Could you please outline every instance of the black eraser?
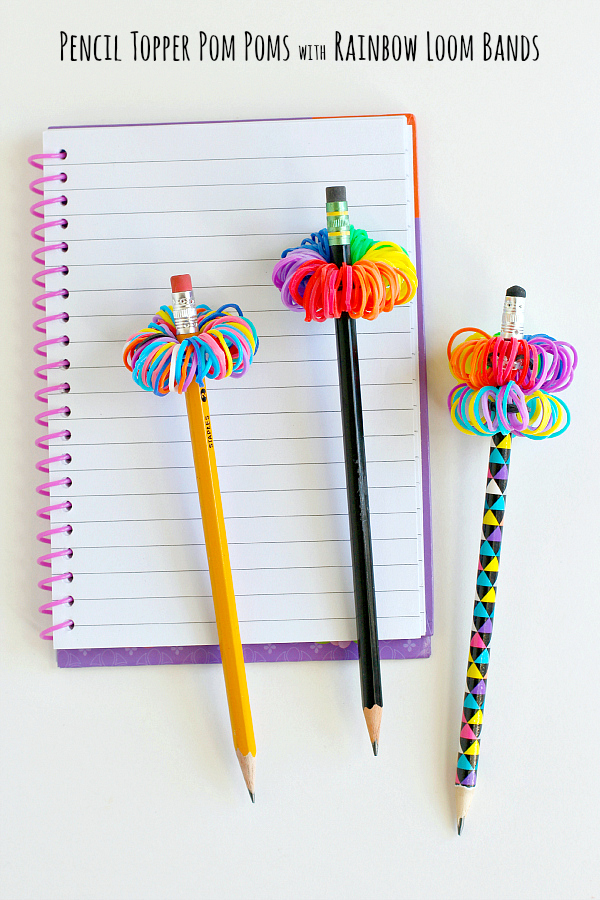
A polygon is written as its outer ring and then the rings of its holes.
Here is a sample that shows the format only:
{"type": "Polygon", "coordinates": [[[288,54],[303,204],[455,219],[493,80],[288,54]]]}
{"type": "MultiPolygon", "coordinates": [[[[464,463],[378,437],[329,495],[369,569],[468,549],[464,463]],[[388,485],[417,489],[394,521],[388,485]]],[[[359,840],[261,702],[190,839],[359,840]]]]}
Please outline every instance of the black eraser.
{"type": "Polygon", "coordinates": [[[509,287],[506,291],[506,296],[515,297],[526,298],[526,293],[525,289],[517,285],[509,287]]]}
{"type": "Polygon", "coordinates": [[[346,186],[335,186],[331,187],[326,187],[326,203],[339,202],[346,202],[347,198],[346,195],[346,186]]]}

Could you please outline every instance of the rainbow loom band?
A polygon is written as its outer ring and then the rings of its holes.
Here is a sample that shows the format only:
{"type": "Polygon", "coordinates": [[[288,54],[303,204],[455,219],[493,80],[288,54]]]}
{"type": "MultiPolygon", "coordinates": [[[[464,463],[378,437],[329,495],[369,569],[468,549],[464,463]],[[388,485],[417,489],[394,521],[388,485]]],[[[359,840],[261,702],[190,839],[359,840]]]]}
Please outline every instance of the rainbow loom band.
{"type": "Polygon", "coordinates": [[[197,368],[197,361],[195,356],[193,347],[188,344],[182,357],[181,368],[177,380],[177,390],[180,394],[186,391],[189,386],[195,379],[197,368]]]}
{"type": "Polygon", "coordinates": [[[211,331],[208,336],[214,341],[224,355],[225,365],[225,373],[222,366],[220,370],[215,376],[216,380],[229,376],[232,373],[234,364],[230,347],[222,334],[218,331],[211,331]]]}
{"type": "MultiPolygon", "coordinates": [[[[142,376],[150,383],[155,383],[157,376],[157,371],[161,368],[163,361],[164,354],[170,352],[171,348],[170,344],[161,343],[157,346],[149,345],[148,352],[142,370],[142,376]]],[[[158,372],[158,377],[160,376],[160,372],[158,372]]]]}
{"type": "Polygon", "coordinates": [[[194,379],[201,384],[205,377],[220,379],[228,376],[241,377],[247,370],[253,359],[259,344],[257,333],[251,321],[241,316],[233,315],[232,310],[242,312],[236,304],[227,304],[214,311],[204,305],[197,307],[202,331],[197,335],[186,336],[180,343],[174,331],[172,313],[169,307],[162,307],[148,327],[132,337],[125,346],[123,356],[125,364],[132,372],[133,378],[139,386],[160,396],[175,391],[180,393],[187,389],[194,379]]]}
{"type": "Polygon", "coordinates": [[[165,371],[168,375],[168,366],[171,356],[171,345],[160,347],[154,356],[148,370],[147,380],[152,386],[155,393],[162,395],[165,393],[163,378],[165,371]]]}
{"type": "Polygon", "coordinates": [[[492,371],[495,384],[498,385],[505,384],[512,381],[512,372],[521,341],[515,338],[508,340],[497,338],[494,341],[494,345],[492,353],[492,371]]]}
{"type": "Polygon", "coordinates": [[[474,433],[487,434],[487,428],[492,428],[492,422],[490,417],[488,399],[488,389],[482,388],[476,393],[471,391],[471,397],[467,392],[465,399],[468,403],[469,420],[473,429],[474,433]],[[476,409],[484,420],[485,425],[476,419],[476,409]]]}
{"type": "MultiPolygon", "coordinates": [[[[242,315],[241,310],[236,304],[229,304],[215,311],[216,318],[214,319],[212,324],[230,336],[230,339],[236,343],[240,340],[247,341],[247,345],[246,349],[251,361],[259,345],[259,341],[257,333],[253,323],[242,315]],[[224,311],[231,308],[235,309],[239,315],[223,314],[224,311]]],[[[209,317],[203,320],[203,323],[207,321],[209,317]]]]}
{"type": "Polygon", "coordinates": [[[476,391],[467,384],[456,385],[449,394],[448,401],[451,417],[456,427],[465,433],[480,435],[491,435],[498,432],[520,434],[528,438],[541,439],[558,436],[564,432],[570,423],[570,413],[566,404],[559,398],[541,391],[526,396],[515,383],[497,388],[485,387],[476,391]],[[497,413],[490,417],[490,408],[493,403],[497,413]],[[516,406],[516,410],[509,410],[509,406],[516,406]]]}
{"type": "Polygon", "coordinates": [[[450,338],[447,350],[451,370],[458,379],[466,381],[471,387],[476,388],[484,384],[499,385],[513,380],[526,394],[543,387],[547,392],[563,390],[571,384],[577,362],[577,355],[572,345],[555,340],[547,335],[527,335],[522,339],[503,340],[499,335],[491,338],[483,331],[476,329],[461,329],[450,338]],[[454,347],[454,341],[460,334],[469,334],[465,339],[454,347]]]}
{"type": "Polygon", "coordinates": [[[550,431],[555,419],[553,407],[549,397],[544,395],[541,391],[536,391],[528,400],[527,404],[529,413],[529,426],[528,430],[532,433],[543,433],[547,431],[550,424],[550,431]]]}
{"type": "Polygon", "coordinates": [[[551,415],[545,428],[543,426],[543,421],[531,428],[528,432],[524,432],[524,436],[536,440],[560,436],[569,427],[571,419],[569,408],[562,399],[549,394],[544,394],[541,399],[532,394],[531,401],[540,400],[546,400],[550,409],[551,415]]]}
{"type": "Polygon", "coordinates": [[[471,433],[476,434],[478,427],[478,423],[470,420],[466,412],[465,407],[469,400],[472,392],[467,388],[461,395],[456,408],[456,414],[459,416],[464,428],[467,428],[471,433]]]}
{"type": "Polygon", "coordinates": [[[186,357],[189,365],[189,359],[192,354],[192,350],[187,342],[181,342],[176,349],[175,357],[172,360],[171,366],[174,371],[174,384],[180,385],[184,364],[187,371],[186,357]]]}
{"type": "Polygon", "coordinates": [[[358,309],[354,308],[350,315],[354,318],[364,318],[368,320],[374,320],[379,313],[378,299],[382,294],[385,299],[385,291],[382,279],[376,280],[372,266],[362,261],[352,265],[353,284],[355,297],[360,296],[360,305],[358,309]]]}
{"type": "Polygon", "coordinates": [[[578,360],[578,356],[574,347],[566,342],[555,341],[547,335],[536,335],[532,337],[536,340],[541,339],[544,344],[552,343],[553,357],[553,362],[548,373],[545,386],[548,390],[555,391],[561,391],[570,386],[578,360]]]}
{"type": "Polygon", "coordinates": [[[524,393],[519,387],[519,393],[514,395],[514,402],[517,407],[517,412],[509,412],[509,419],[517,431],[517,422],[519,427],[518,429],[521,433],[528,426],[530,419],[529,410],[527,406],[526,398],[524,393]]]}
{"type": "MultiPolygon", "coordinates": [[[[417,285],[416,270],[403,248],[390,242],[373,242],[363,230],[351,227],[350,250],[351,265],[342,267],[352,271],[342,275],[343,305],[337,289],[336,296],[332,296],[334,281],[328,267],[341,271],[331,263],[326,229],[311,235],[311,239],[304,239],[298,247],[285,250],[273,270],[272,281],[280,291],[284,305],[292,309],[304,308],[306,321],[324,321],[329,318],[335,318],[345,311],[353,318],[374,319],[382,312],[409,301],[416,294],[417,285]]],[[[336,275],[338,289],[341,283],[336,275]]]]}
{"type": "Polygon", "coordinates": [[[569,408],[565,402],[561,399],[552,395],[552,403],[556,405],[559,409],[559,418],[557,424],[559,427],[548,436],[553,437],[560,436],[569,426],[571,421],[571,417],[569,408]],[[561,423],[564,418],[564,425],[560,427],[561,423]]]}
{"type": "Polygon", "coordinates": [[[154,347],[148,343],[142,350],[137,358],[133,373],[137,384],[141,387],[144,387],[148,390],[154,390],[147,376],[148,371],[155,357],[156,353],[159,348],[154,347]]]}
{"type": "Polygon", "coordinates": [[[481,388],[477,393],[467,385],[460,385],[461,391],[460,397],[454,405],[452,418],[455,425],[464,433],[478,435],[489,435],[497,432],[501,429],[497,414],[491,419],[489,406],[496,403],[496,390],[489,387],[481,388]],[[466,409],[467,403],[472,414],[470,419],[466,409]]]}
{"type": "MultiPolygon", "coordinates": [[[[198,319],[198,327],[201,332],[215,325],[219,321],[226,319],[228,315],[225,311],[233,306],[241,315],[241,310],[235,304],[226,304],[214,310],[204,307],[196,307],[198,319]]],[[[229,318],[236,319],[229,314],[229,318]]]]}
{"type": "MultiPolygon", "coordinates": [[[[181,367],[178,374],[176,372],[176,389],[179,394],[184,393],[188,388],[191,383],[195,380],[198,367],[194,347],[188,343],[184,348],[184,352],[181,355],[181,367]]],[[[179,353],[177,358],[179,360],[179,353]]]]}
{"type": "MultiPolygon", "coordinates": [[[[452,402],[450,410],[452,420],[457,428],[466,434],[472,435],[473,434],[479,434],[480,432],[475,430],[468,422],[463,423],[462,419],[459,416],[459,405],[464,391],[463,389],[452,402]]],[[[461,385],[459,389],[466,387],[461,385]]]]}
{"type": "Polygon", "coordinates": [[[447,400],[447,404],[449,411],[457,398],[458,393],[467,389],[467,385],[463,384],[458,384],[453,387],[449,393],[447,400]]]}
{"type": "Polygon", "coordinates": [[[506,403],[506,418],[510,427],[510,431],[520,434],[529,423],[529,411],[526,404],[525,397],[519,385],[514,382],[511,382],[502,389],[505,391],[506,403]],[[517,409],[515,410],[508,409],[511,405],[517,409]]]}
{"type": "MultiPolygon", "coordinates": [[[[153,319],[153,324],[165,326],[175,334],[175,325],[172,313],[172,309],[166,305],[162,305],[159,309],[153,319]]],[[[152,328],[152,323],[148,326],[152,328]]]]}
{"type": "Polygon", "coordinates": [[[228,327],[226,323],[219,327],[224,340],[226,337],[233,362],[233,372],[237,371],[243,363],[244,356],[249,356],[252,352],[250,344],[246,336],[240,331],[238,332],[228,327]]]}
{"type": "Polygon", "coordinates": [[[331,262],[331,255],[327,229],[322,229],[318,232],[312,233],[309,238],[304,238],[298,247],[289,248],[282,253],[281,258],[286,258],[288,254],[305,251],[310,253],[314,256],[319,256],[327,262],[331,262]]]}
{"type": "Polygon", "coordinates": [[[195,381],[201,385],[205,378],[214,378],[216,373],[221,370],[221,364],[224,359],[224,355],[218,346],[205,334],[189,336],[186,340],[193,348],[197,366],[195,381]]]}
{"type": "Polygon", "coordinates": [[[505,434],[511,433],[511,425],[508,419],[508,399],[511,388],[515,382],[509,382],[497,389],[496,400],[496,411],[498,419],[498,430],[505,434]]]}

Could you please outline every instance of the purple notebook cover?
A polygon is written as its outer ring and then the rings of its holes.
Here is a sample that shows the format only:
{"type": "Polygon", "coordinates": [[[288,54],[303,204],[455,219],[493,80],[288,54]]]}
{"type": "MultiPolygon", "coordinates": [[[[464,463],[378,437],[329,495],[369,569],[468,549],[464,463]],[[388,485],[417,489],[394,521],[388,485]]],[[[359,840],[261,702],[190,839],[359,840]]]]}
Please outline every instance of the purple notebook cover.
{"type": "MultiPolygon", "coordinates": [[[[410,115],[406,117],[413,130],[415,217],[416,266],[418,279],[417,308],[419,347],[419,369],[423,505],[423,534],[426,617],[426,631],[424,637],[407,640],[383,640],[379,642],[381,659],[402,659],[425,658],[431,656],[431,637],[433,633],[433,576],[428,413],[427,406],[427,382],[423,304],[421,239],[416,158],[416,131],[414,118],[410,115]]],[[[220,663],[221,659],[218,645],[200,646],[61,650],[57,651],[57,665],[62,668],[106,666],[163,665],[220,663]]],[[[359,659],[357,642],[300,643],[244,644],[244,658],[246,662],[266,662],[359,659]]],[[[59,126],[54,127],[140,127],[125,125],[59,126]]],[[[215,124],[205,121],[179,124],[215,124]]],[[[151,125],[175,123],[138,123],[151,125]]]]}

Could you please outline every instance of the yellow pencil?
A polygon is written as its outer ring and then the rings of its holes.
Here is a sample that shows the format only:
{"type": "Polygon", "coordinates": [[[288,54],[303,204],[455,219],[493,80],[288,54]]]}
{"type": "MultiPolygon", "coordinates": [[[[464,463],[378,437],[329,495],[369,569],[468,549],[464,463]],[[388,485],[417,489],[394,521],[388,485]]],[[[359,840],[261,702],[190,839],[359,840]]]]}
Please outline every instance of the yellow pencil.
{"type": "MultiPolygon", "coordinates": [[[[251,799],[255,801],[255,763],[256,749],[243,654],[217,469],[206,388],[194,381],[188,387],[185,394],[195,469],[221,656],[230,716],[234,746],[251,799]]],[[[189,274],[172,277],[173,309],[178,337],[199,333],[189,274]],[[187,319],[184,314],[187,305],[187,319]]]]}

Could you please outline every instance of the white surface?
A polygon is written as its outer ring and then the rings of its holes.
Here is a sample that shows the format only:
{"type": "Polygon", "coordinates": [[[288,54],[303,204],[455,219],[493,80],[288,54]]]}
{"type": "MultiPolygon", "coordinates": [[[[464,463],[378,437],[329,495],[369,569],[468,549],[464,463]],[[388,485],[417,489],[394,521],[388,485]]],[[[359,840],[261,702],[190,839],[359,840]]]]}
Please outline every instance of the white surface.
{"type": "Polygon", "coordinates": [[[7,5],[2,38],[2,246],[5,376],[1,410],[5,430],[3,474],[0,895],[7,900],[162,900],[166,898],[380,897],[386,898],[592,898],[598,896],[598,687],[596,658],[600,628],[595,556],[598,543],[597,461],[598,221],[598,8],[594,2],[406,2],[322,6],[181,2],[177,4],[36,2],[7,5]],[[437,627],[430,661],[384,664],[385,711],[379,758],[372,758],[358,701],[358,676],[355,664],[254,665],[247,670],[259,747],[257,805],[249,804],[231,746],[220,671],[214,667],[57,671],[49,645],[40,643],[36,566],[33,427],[32,276],[27,154],[41,150],[41,131],[50,124],[360,113],[409,111],[417,115],[430,382],[437,627]],[[505,287],[516,282],[527,288],[527,327],[574,342],[582,360],[568,397],[573,427],[555,443],[518,442],[514,450],[477,797],[460,840],[455,834],[452,788],[483,499],[487,442],[461,436],[450,424],[444,401],[451,384],[444,347],[453,330],[470,324],[496,329],[505,287]],[[229,33],[238,33],[289,33],[292,50],[299,42],[327,43],[326,63],[59,63],[59,32],[229,33]],[[540,35],[538,63],[428,63],[423,52],[415,63],[334,63],[332,56],[335,28],[346,33],[473,33],[478,48],[482,32],[540,35]]]}
{"type": "MultiPolygon", "coordinates": [[[[48,162],[43,175],[63,178],[47,184],[44,200],[61,199],[67,189],[68,253],[55,205],[47,207],[46,242],[59,247],[46,253],[46,290],[60,295],[47,300],[46,314],[60,317],[48,325],[48,361],[60,365],[68,352],[69,366],[48,371],[48,383],[61,388],[68,376],[69,444],[64,441],[63,395],[52,404],[50,458],[59,456],[49,481],[71,479],[50,489],[51,504],[72,504],[52,513],[51,526],[70,524],[73,531],[53,537],[51,549],[72,552],[53,559],[53,600],[73,597],[72,607],[55,606],[52,624],[74,623],[54,633],[56,649],[216,645],[218,638],[184,397],[176,393],[160,399],[136,386],[122,363],[124,341],[147,326],[159,307],[170,304],[169,272],[189,272],[197,301],[214,309],[236,301],[259,331],[258,353],[243,378],[206,379],[229,544],[242,643],[261,644],[357,640],[333,321],[304,323],[304,312],[286,310],[272,280],[273,267],[286,247],[295,247],[323,221],[326,184],[344,180],[355,198],[360,223],[374,239],[397,240],[416,262],[412,131],[404,115],[199,124],[52,129],[44,133],[44,152],[68,154],[64,160],[48,162]],[[115,224],[108,236],[89,237],[107,218],[115,224]],[[148,532],[166,523],[169,533],[149,539],[148,532]],[[70,464],[60,458],[69,447],[70,464]],[[70,585],[60,578],[70,571],[70,585]],[[108,466],[97,460],[110,455],[108,466]]],[[[373,561],[380,639],[416,639],[426,631],[424,578],[418,332],[415,303],[357,327],[362,370],[364,425],[373,535],[373,561]],[[402,443],[409,451],[395,463],[390,447],[402,443]]]]}

